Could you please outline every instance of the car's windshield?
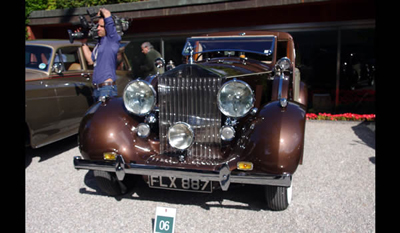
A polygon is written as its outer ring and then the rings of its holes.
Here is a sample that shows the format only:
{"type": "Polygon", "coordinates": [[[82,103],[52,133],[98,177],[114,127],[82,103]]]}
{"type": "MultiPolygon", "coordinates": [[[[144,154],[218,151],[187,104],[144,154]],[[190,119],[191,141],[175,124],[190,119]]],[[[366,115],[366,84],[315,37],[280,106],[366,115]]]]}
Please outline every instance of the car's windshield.
{"type": "Polygon", "coordinates": [[[190,49],[192,46],[193,54],[215,53],[216,52],[226,56],[237,56],[241,53],[257,54],[262,56],[264,60],[272,61],[272,54],[274,50],[274,43],[275,37],[271,36],[224,36],[220,37],[196,37],[188,38],[185,46],[182,52],[182,56],[186,56],[190,55],[190,49]]]}
{"type": "Polygon", "coordinates": [[[25,48],[25,67],[27,68],[31,68],[46,71],[48,71],[51,56],[52,52],[52,49],[48,47],[35,45],[26,45],[25,48]]]}

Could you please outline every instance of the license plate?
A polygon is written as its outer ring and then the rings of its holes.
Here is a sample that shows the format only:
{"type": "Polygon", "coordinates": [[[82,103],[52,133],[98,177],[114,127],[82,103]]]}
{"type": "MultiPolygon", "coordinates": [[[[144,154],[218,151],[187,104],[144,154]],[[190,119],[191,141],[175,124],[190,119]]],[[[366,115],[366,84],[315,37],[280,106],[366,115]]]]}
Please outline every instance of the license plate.
{"type": "Polygon", "coordinates": [[[196,179],[180,178],[173,177],[155,176],[149,176],[148,183],[150,188],[155,188],[168,189],[186,191],[211,193],[212,191],[212,182],[210,181],[204,181],[196,179]]]}

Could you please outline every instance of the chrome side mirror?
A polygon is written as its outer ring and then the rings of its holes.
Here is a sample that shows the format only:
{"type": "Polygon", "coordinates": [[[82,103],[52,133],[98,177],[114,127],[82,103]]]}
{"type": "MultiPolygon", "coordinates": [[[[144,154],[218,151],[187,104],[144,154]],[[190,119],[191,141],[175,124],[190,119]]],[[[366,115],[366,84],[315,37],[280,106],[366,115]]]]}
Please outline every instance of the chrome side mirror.
{"type": "Polygon", "coordinates": [[[53,64],[52,71],[53,72],[54,72],[58,74],[61,74],[63,71],[63,67],[61,62],[56,62],[53,64]]]}
{"type": "Polygon", "coordinates": [[[275,67],[275,71],[279,76],[281,72],[284,72],[290,69],[291,65],[291,62],[289,58],[285,57],[284,57],[280,59],[276,62],[275,67]]]}
{"type": "Polygon", "coordinates": [[[155,65],[157,68],[161,68],[165,67],[165,60],[161,57],[157,58],[155,60],[155,65]]]}
{"type": "Polygon", "coordinates": [[[165,61],[162,57],[157,58],[155,59],[155,63],[154,63],[157,69],[157,75],[162,74],[164,73],[165,61]]]}
{"type": "Polygon", "coordinates": [[[284,72],[290,70],[291,66],[291,62],[289,58],[285,57],[283,57],[276,62],[275,67],[275,75],[276,75],[280,76],[279,81],[278,93],[278,97],[279,103],[282,108],[286,108],[288,104],[288,100],[286,98],[282,98],[282,84],[284,77],[284,72]]]}

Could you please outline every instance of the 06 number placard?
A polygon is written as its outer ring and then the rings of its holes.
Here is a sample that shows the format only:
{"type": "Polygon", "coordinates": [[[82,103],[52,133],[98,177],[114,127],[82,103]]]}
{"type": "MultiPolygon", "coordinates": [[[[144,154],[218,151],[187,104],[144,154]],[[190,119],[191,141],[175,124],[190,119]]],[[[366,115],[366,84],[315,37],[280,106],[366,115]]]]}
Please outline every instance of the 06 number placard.
{"type": "Polygon", "coordinates": [[[176,210],[175,208],[157,207],[156,210],[156,214],[154,228],[154,233],[173,233],[174,231],[175,222],[176,210]]]}

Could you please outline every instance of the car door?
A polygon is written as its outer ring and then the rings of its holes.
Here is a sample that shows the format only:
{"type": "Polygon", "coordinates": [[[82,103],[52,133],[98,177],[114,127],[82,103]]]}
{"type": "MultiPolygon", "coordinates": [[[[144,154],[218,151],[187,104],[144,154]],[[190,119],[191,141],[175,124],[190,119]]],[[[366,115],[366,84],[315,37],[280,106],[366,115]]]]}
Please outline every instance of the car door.
{"type": "Polygon", "coordinates": [[[50,78],[55,89],[60,110],[60,127],[64,134],[76,134],[82,117],[87,110],[93,103],[92,93],[93,91],[91,79],[91,73],[86,70],[86,66],[84,64],[83,55],[80,46],[66,46],[57,49],[53,64],[58,65],[59,69],[53,69],[50,78]]]}
{"type": "Polygon", "coordinates": [[[55,89],[48,77],[48,73],[50,68],[48,65],[52,56],[53,49],[51,47],[40,45],[26,45],[25,50],[25,63],[26,67],[25,74],[25,120],[29,130],[30,138],[30,145],[34,148],[47,144],[50,142],[54,141],[58,132],[59,116],[59,107],[55,89]]]}

